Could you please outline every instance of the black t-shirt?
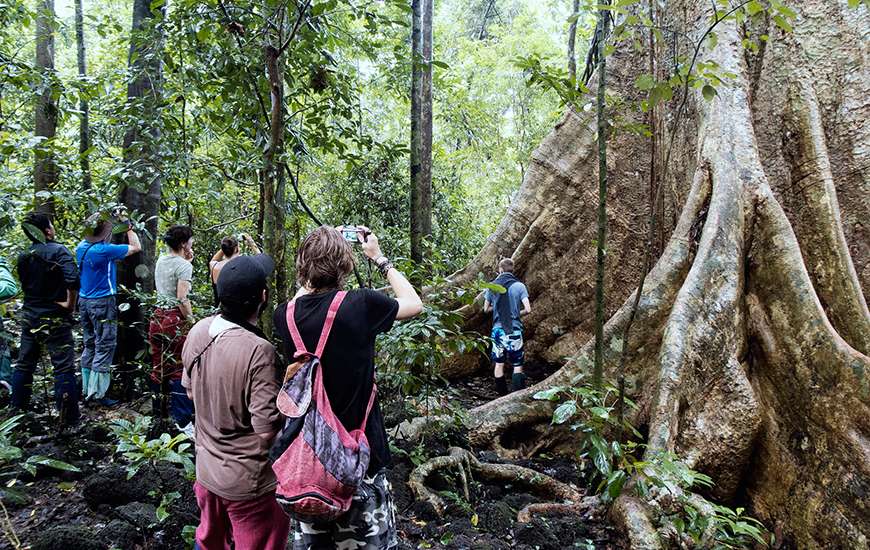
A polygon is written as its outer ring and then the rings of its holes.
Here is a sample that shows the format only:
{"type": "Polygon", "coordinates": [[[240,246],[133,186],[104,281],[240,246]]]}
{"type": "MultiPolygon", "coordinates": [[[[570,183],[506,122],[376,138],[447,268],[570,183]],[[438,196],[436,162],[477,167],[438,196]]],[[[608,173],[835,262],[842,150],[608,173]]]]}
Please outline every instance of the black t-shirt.
{"type": "MultiPolygon", "coordinates": [[[[374,383],[374,370],[375,336],[391,329],[398,312],[398,302],[385,294],[368,289],[359,289],[348,292],[338,311],[333,327],[321,358],[324,386],[334,412],[347,431],[360,428],[374,383]]],[[[337,291],[303,295],[296,300],[295,321],[307,350],[313,353],[323,327],[329,307],[337,291]]],[[[370,473],[392,464],[382,415],[376,399],[366,427],[366,434],[371,450],[370,473]]],[[[287,327],[286,303],[278,306],[274,314],[274,325],[287,361],[291,361],[296,349],[287,327]]]]}

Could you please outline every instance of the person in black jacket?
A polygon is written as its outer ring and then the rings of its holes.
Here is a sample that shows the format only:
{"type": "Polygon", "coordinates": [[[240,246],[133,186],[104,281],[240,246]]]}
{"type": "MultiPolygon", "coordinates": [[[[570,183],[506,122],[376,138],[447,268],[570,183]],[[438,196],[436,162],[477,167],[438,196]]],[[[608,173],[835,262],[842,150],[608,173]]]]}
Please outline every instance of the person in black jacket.
{"type": "Polygon", "coordinates": [[[75,373],[75,350],[72,329],[72,316],[79,286],[79,275],[73,256],[67,248],[54,241],[55,233],[49,216],[40,212],[31,212],[23,221],[22,228],[32,243],[29,249],[20,254],[18,260],[18,273],[24,295],[23,304],[20,315],[21,335],[19,356],[14,369],[12,383],[12,407],[21,410],[28,410],[31,398],[33,376],[43,345],[48,352],[53,366],[55,404],[60,413],[61,428],[76,426],[79,421],[79,390],[75,373]]]}

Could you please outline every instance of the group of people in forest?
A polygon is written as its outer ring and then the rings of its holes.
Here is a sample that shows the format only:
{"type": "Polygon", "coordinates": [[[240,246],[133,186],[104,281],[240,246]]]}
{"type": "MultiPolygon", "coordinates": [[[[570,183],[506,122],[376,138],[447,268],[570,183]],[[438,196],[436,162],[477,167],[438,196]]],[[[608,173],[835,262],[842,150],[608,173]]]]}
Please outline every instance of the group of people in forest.
{"type": "MultiPolygon", "coordinates": [[[[226,237],[209,265],[217,312],[194,323],[190,297],[193,268],[193,232],[189,226],[174,225],[162,237],[167,250],[157,259],[154,278],[158,297],[149,322],[152,368],[149,379],[157,413],[171,417],[180,428],[195,425],[196,472],[195,493],[202,514],[195,541],[201,550],[234,548],[238,550],[284,549],[292,533],[292,548],[392,548],[397,544],[394,509],[385,470],[392,462],[375,386],[375,337],[391,328],[395,321],[419,315],[423,303],[411,284],[381,251],[377,236],[364,227],[344,229],[322,226],[311,232],[299,246],[296,262],[299,289],[291,301],[279,305],[272,314],[276,341],[285,358],[297,360],[290,368],[281,362],[271,339],[257,326],[269,301],[269,281],[276,264],[243,235],[249,254],[243,255],[237,238],[226,237]],[[288,516],[287,501],[297,497],[275,496],[282,483],[273,467],[276,449],[300,432],[299,423],[282,414],[280,392],[296,392],[288,383],[314,351],[323,368],[316,372],[325,395],[316,407],[351,433],[359,428],[367,442],[355,450],[369,462],[346,509],[338,517],[288,516]],[[342,290],[354,266],[354,246],[358,246],[388,280],[394,297],[371,289],[342,290]]],[[[51,358],[55,383],[54,397],[63,430],[74,431],[80,422],[79,400],[113,407],[107,393],[116,344],[118,307],[115,262],[142,250],[134,225],[122,218],[127,244],[110,243],[119,223],[96,215],[88,222],[88,233],[73,253],[56,241],[50,216],[35,211],[27,215],[21,227],[32,243],[18,258],[18,273],[23,293],[20,351],[10,379],[12,408],[28,410],[34,371],[43,346],[51,358]],[[77,305],[82,326],[81,385],[76,377],[73,314],[77,305]]],[[[530,312],[527,288],[512,275],[513,265],[508,259],[501,261],[496,282],[505,292],[487,291],[484,308],[494,313],[492,356],[498,393],[506,393],[505,362],[512,363],[512,389],[524,387],[521,316],[530,312]]],[[[0,301],[18,293],[6,263],[0,263],[0,301]]],[[[342,456],[316,456],[331,468],[342,456]]],[[[331,446],[347,445],[347,431],[331,446]]]]}

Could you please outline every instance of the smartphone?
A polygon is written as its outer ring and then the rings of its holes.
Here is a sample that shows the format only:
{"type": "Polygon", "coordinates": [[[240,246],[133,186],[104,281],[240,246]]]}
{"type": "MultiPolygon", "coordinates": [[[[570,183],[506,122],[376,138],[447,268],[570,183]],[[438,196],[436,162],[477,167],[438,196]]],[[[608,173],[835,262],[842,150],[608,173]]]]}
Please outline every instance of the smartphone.
{"type": "Polygon", "coordinates": [[[347,226],[341,226],[337,228],[341,233],[344,239],[349,242],[355,244],[360,243],[359,234],[363,231],[355,226],[347,226]]]}

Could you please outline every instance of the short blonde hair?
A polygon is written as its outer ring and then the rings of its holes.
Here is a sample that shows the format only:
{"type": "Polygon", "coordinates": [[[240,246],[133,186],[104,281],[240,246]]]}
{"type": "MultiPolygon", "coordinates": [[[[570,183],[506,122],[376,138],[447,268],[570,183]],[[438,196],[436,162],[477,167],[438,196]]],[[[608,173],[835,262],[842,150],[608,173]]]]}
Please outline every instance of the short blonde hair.
{"type": "Polygon", "coordinates": [[[354,267],[354,257],[352,247],[344,238],[338,230],[330,226],[320,226],[309,234],[302,242],[297,253],[296,262],[296,268],[298,277],[303,284],[314,290],[342,288],[354,267]]]}

